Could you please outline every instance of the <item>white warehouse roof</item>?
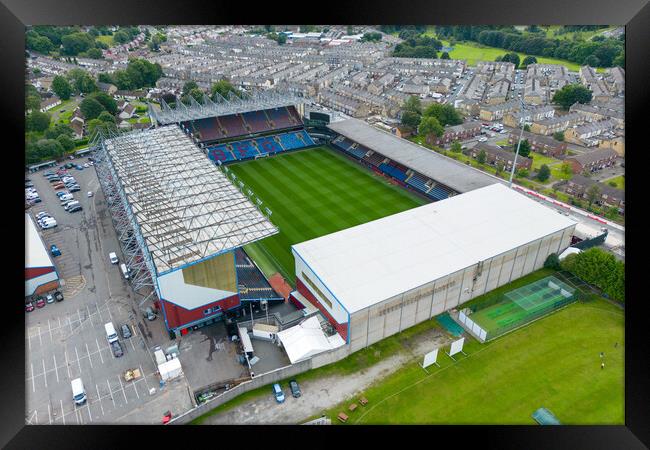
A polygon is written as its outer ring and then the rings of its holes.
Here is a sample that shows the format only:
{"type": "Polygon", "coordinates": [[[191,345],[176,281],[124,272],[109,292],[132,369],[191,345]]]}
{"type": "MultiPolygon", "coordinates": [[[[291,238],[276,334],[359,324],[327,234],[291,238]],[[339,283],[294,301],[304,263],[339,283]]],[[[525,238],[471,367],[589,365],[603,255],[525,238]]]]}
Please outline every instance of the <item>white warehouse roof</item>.
{"type": "Polygon", "coordinates": [[[576,222],[500,184],[494,184],[476,190],[360,225],[292,246],[293,251],[298,254],[350,314],[382,301],[561,230],[575,226],[576,222]]]}
{"type": "Polygon", "coordinates": [[[29,214],[25,213],[26,248],[25,255],[25,268],[40,268],[53,267],[54,265],[44,244],[39,234],[35,224],[29,214]]]}

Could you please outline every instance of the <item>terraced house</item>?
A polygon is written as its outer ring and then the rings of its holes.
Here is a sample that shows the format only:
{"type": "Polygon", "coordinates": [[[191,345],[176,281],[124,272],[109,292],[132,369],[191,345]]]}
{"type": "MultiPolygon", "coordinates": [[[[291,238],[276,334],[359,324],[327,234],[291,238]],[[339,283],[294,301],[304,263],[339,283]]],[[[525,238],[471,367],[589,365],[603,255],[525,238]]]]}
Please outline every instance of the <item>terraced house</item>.
{"type": "MultiPolygon", "coordinates": [[[[522,137],[522,139],[528,140],[531,146],[531,151],[552,157],[557,158],[565,154],[567,150],[567,142],[558,141],[552,137],[549,136],[539,135],[524,131],[522,137]]],[[[521,131],[517,130],[510,133],[508,142],[512,145],[516,144],[518,142],[521,131]]]]}

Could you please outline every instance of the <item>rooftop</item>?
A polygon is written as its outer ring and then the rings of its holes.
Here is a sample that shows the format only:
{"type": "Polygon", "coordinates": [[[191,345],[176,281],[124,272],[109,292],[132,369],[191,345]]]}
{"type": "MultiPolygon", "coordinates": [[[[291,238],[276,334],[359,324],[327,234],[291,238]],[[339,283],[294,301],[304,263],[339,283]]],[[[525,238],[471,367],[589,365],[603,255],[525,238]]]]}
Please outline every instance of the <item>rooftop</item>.
{"type": "Polygon", "coordinates": [[[389,133],[378,129],[360,120],[354,119],[348,119],[329,124],[328,127],[334,131],[347,137],[370,149],[380,153],[401,164],[416,170],[422,174],[459,192],[465,192],[484,187],[502,181],[494,177],[490,176],[459,162],[389,133]]]}
{"type": "Polygon", "coordinates": [[[350,314],[397,295],[424,285],[430,282],[556,232],[575,226],[576,222],[500,184],[490,186],[373,221],[292,246],[292,251],[303,259],[332,294],[350,314]]]}
{"type": "Polygon", "coordinates": [[[230,181],[177,126],[168,126],[107,138],[103,143],[114,168],[116,177],[123,188],[136,222],[150,253],[159,276],[164,273],[180,268],[277,233],[278,229],[230,181]]]}

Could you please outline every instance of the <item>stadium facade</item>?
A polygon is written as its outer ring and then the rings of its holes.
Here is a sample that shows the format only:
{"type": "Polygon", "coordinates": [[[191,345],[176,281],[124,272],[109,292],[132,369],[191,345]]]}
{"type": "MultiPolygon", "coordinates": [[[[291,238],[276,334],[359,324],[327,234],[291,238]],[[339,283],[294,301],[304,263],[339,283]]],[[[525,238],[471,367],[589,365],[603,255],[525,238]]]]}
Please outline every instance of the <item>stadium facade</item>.
{"type": "Polygon", "coordinates": [[[48,251],[38,232],[37,228],[33,220],[29,214],[25,214],[26,245],[25,252],[25,297],[35,296],[58,288],[60,284],[58,274],[48,251]]]}
{"type": "Polygon", "coordinates": [[[293,301],[300,304],[308,302],[320,310],[347,343],[351,352],[361,349],[541,268],[549,254],[561,252],[569,246],[576,222],[547,208],[500,184],[496,183],[447,199],[291,246],[296,264],[296,290],[292,295],[293,301]]]}

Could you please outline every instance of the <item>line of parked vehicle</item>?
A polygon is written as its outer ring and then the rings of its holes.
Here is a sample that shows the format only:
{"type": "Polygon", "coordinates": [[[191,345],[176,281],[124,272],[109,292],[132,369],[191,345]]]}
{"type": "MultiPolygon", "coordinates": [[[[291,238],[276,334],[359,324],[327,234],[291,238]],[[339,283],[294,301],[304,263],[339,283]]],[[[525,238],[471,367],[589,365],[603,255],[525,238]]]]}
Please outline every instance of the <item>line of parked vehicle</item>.
{"type": "MultiPolygon", "coordinates": [[[[272,387],[274,396],[277,403],[283,403],[285,400],[285,396],[283,391],[279,383],[275,383],[272,387]]],[[[294,379],[289,381],[289,386],[291,391],[294,398],[298,398],[302,395],[297,381],[294,379]]]]}
{"type": "Polygon", "coordinates": [[[47,304],[51,304],[56,302],[60,302],[64,300],[63,294],[59,290],[44,296],[38,296],[33,300],[25,304],[25,312],[32,312],[36,308],[43,308],[47,304]]]}

